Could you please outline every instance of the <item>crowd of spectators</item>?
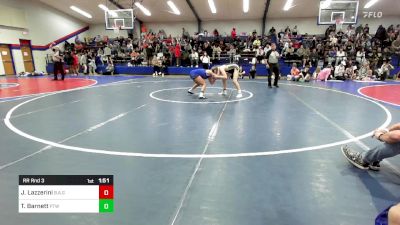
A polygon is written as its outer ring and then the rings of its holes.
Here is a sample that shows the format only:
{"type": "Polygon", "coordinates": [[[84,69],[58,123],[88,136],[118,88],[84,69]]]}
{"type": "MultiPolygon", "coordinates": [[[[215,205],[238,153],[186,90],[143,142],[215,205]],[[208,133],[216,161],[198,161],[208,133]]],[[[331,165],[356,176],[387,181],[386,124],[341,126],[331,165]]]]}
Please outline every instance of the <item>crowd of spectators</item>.
{"type": "Polygon", "coordinates": [[[304,75],[293,79],[297,80],[304,79],[310,73],[310,68],[331,68],[332,74],[326,79],[385,79],[394,67],[391,63],[394,56],[399,67],[400,43],[400,25],[386,27],[380,26],[374,34],[370,34],[370,27],[366,24],[355,27],[349,24],[345,29],[336,29],[335,25],[329,26],[323,35],[314,35],[302,34],[295,25],[292,29],[288,26],[278,32],[273,26],[267,36],[259,36],[255,30],[249,34],[238,34],[234,27],[229,35],[220,35],[216,28],[211,34],[206,31],[191,36],[183,27],[182,34],[178,37],[167,36],[164,30],[157,32],[142,30],[141,37],[125,37],[111,38],[98,36],[81,40],[77,37],[74,43],[65,43],[65,61],[72,73],[78,73],[80,69],[85,73],[94,73],[99,65],[107,65],[107,73],[113,73],[115,64],[122,64],[126,66],[157,66],[155,74],[164,74],[165,68],[169,66],[179,66],[209,68],[211,64],[216,64],[224,62],[243,64],[244,63],[255,65],[264,63],[264,59],[270,48],[270,43],[276,43],[281,54],[283,61],[289,65],[296,63],[295,67],[304,75]]]}

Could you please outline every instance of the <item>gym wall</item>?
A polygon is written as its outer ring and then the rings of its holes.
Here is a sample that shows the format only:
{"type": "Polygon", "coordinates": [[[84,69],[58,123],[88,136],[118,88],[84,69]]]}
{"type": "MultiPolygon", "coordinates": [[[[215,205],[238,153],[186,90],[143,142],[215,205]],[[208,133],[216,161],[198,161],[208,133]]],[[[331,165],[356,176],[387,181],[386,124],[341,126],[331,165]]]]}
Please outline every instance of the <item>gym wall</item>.
{"type": "MultiPolygon", "coordinates": [[[[16,27],[0,26],[0,43],[7,44],[14,44],[19,45],[19,39],[24,39],[31,40],[31,45],[44,46],[56,40],[66,36],[83,28],[88,26],[88,25],[62,12],[52,8],[38,1],[22,0],[18,1],[10,0],[0,0],[0,8],[4,7],[21,10],[22,14],[10,14],[9,17],[14,16],[13,20],[21,20],[20,16],[24,16],[26,24],[24,28],[19,25],[16,27]],[[22,34],[25,29],[28,34],[22,34]]],[[[36,70],[41,71],[45,71],[45,58],[46,54],[50,53],[50,50],[33,50],[33,54],[36,70]]],[[[20,49],[13,49],[12,51],[16,73],[24,71],[24,67],[22,59],[22,55],[20,49]]],[[[78,36],[82,39],[86,35],[87,31],[78,36]]],[[[76,38],[73,37],[68,40],[72,41],[76,38]]]]}

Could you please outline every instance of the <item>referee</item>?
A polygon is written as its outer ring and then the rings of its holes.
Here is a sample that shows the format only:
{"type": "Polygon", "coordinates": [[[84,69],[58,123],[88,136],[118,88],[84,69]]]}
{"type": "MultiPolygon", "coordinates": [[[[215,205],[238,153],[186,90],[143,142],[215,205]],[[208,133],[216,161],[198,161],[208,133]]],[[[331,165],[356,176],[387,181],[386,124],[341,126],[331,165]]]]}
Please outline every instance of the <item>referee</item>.
{"type": "Polygon", "coordinates": [[[279,86],[278,87],[279,73],[280,75],[279,68],[279,61],[280,55],[276,50],[276,45],[277,44],[273,43],[271,45],[271,50],[268,51],[266,55],[266,61],[267,59],[266,65],[268,72],[268,87],[271,88],[272,88],[271,82],[271,78],[272,72],[275,74],[274,85],[277,89],[279,86]]]}
{"type": "Polygon", "coordinates": [[[53,49],[53,55],[52,57],[54,65],[54,80],[58,80],[58,78],[57,76],[59,71],[61,73],[62,77],[61,81],[62,80],[64,80],[65,74],[64,68],[63,63],[64,65],[64,58],[62,55],[58,46],[55,46],[53,49]]]}

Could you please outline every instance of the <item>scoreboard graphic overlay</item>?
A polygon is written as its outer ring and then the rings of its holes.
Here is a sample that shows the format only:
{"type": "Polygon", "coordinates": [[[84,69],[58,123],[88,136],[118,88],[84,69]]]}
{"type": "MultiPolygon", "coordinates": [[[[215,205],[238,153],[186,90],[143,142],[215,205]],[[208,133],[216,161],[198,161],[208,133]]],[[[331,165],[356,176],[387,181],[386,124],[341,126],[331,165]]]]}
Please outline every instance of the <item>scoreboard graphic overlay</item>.
{"type": "Polygon", "coordinates": [[[20,175],[18,192],[19,198],[19,213],[114,213],[114,198],[113,175],[20,175]]]}

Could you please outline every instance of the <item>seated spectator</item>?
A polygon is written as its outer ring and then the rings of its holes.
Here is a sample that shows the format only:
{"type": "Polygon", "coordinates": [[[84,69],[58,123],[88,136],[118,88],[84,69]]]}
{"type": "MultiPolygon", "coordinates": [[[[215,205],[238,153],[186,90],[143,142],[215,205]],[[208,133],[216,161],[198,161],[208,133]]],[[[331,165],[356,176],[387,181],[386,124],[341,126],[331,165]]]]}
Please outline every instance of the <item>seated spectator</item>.
{"type": "Polygon", "coordinates": [[[343,60],[340,64],[335,67],[334,76],[336,80],[346,80],[345,73],[345,64],[346,64],[343,60]]]}
{"type": "Polygon", "coordinates": [[[312,76],[313,81],[314,80],[317,80],[318,75],[321,71],[321,67],[317,67],[312,76]]]}
{"type": "Polygon", "coordinates": [[[114,71],[115,69],[112,59],[108,64],[104,72],[103,71],[103,75],[114,75],[114,71]]]}
{"type": "Polygon", "coordinates": [[[364,63],[365,59],[365,55],[364,48],[363,50],[362,48],[358,50],[356,54],[356,62],[360,65],[362,65],[364,63]]]}
{"type": "Polygon", "coordinates": [[[261,63],[262,59],[263,59],[265,54],[263,49],[262,46],[259,46],[258,50],[257,48],[256,50],[255,57],[256,55],[257,63],[261,63]]]}
{"type": "Polygon", "coordinates": [[[156,56],[153,56],[152,62],[153,68],[153,77],[159,77],[157,76],[162,75],[161,70],[162,65],[162,61],[156,56]]]}
{"type": "Polygon", "coordinates": [[[336,54],[336,61],[335,65],[337,66],[340,62],[347,60],[346,58],[346,54],[343,50],[343,48],[340,48],[338,52],[336,54]]]}
{"type": "Polygon", "coordinates": [[[305,82],[310,82],[312,78],[312,77],[310,73],[310,69],[309,65],[306,65],[301,71],[301,77],[300,81],[305,82]]]}
{"type": "Polygon", "coordinates": [[[301,78],[301,74],[299,68],[298,70],[297,65],[298,64],[294,63],[293,62],[291,70],[289,75],[287,75],[287,80],[297,81],[301,78]]]}
{"type": "Polygon", "coordinates": [[[332,66],[330,65],[328,65],[327,68],[324,69],[319,72],[317,77],[317,81],[325,81],[325,82],[330,79],[330,78],[332,71],[332,66]]]}
{"type": "Polygon", "coordinates": [[[261,42],[257,36],[253,43],[253,49],[257,49],[261,46],[261,42]]]}
{"type": "MultiPolygon", "coordinates": [[[[318,61],[319,57],[317,51],[318,50],[314,48],[310,54],[309,58],[311,66],[315,66],[313,67],[317,66],[318,61]]],[[[304,62],[303,63],[304,65],[304,62]]]]}
{"type": "Polygon", "coordinates": [[[357,80],[363,80],[364,78],[368,76],[368,71],[369,73],[370,69],[368,61],[367,61],[363,63],[358,72],[357,80]]]}
{"type": "Polygon", "coordinates": [[[380,79],[381,81],[385,81],[388,76],[390,75],[390,71],[394,69],[394,67],[390,64],[389,60],[385,59],[379,71],[380,79]]]}
{"type": "Polygon", "coordinates": [[[300,45],[300,46],[297,50],[295,54],[296,54],[296,55],[299,60],[303,60],[303,58],[305,54],[305,50],[303,45],[300,45]]]}

